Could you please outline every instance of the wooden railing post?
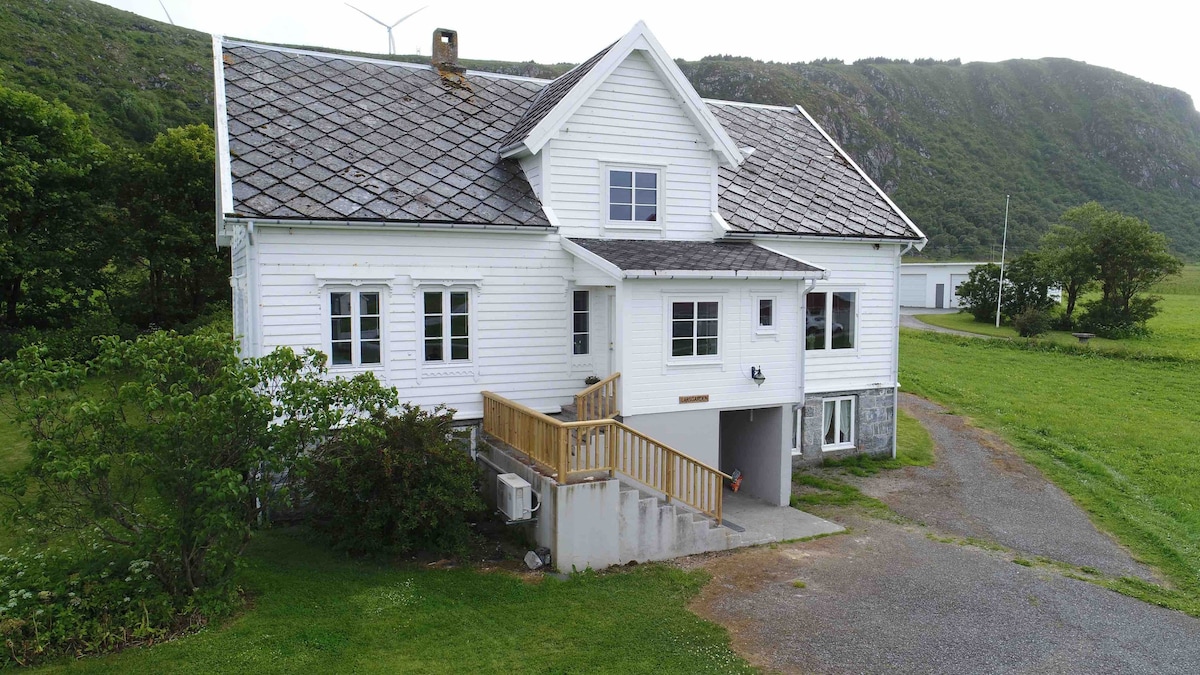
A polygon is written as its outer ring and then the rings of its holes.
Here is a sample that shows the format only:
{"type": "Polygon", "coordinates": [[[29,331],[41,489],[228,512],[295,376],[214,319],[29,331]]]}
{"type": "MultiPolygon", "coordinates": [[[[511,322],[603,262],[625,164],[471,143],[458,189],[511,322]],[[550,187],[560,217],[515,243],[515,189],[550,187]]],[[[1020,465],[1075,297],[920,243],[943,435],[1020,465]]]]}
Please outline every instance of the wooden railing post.
{"type": "Polygon", "coordinates": [[[558,449],[559,453],[558,464],[558,482],[563,485],[567,484],[569,473],[569,441],[570,429],[561,425],[558,429],[558,449]]]}

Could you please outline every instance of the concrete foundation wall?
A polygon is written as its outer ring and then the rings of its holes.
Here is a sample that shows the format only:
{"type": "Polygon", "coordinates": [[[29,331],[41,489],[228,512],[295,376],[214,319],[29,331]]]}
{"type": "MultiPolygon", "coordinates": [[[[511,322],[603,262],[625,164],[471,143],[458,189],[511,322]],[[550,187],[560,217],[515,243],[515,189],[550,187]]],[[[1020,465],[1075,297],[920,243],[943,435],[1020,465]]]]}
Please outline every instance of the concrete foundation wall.
{"type": "Polygon", "coordinates": [[[878,455],[891,455],[894,441],[895,391],[891,388],[823,393],[809,395],[801,409],[801,454],[792,456],[792,466],[815,465],[825,459],[837,459],[859,454],[878,455]],[[832,451],[822,451],[823,419],[823,399],[854,395],[855,399],[855,447],[832,451]]]}
{"type": "MultiPolygon", "coordinates": [[[[691,510],[642,491],[617,479],[605,479],[560,485],[519,460],[516,455],[485,440],[479,443],[479,453],[506,472],[515,473],[525,479],[542,499],[535,523],[526,525],[537,544],[550,549],[554,568],[562,572],[602,568],[634,561],[643,562],[673,559],[680,556],[727,549],[743,545],[740,533],[725,527],[717,527],[711,518],[703,517],[691,510]]],[[[484,464],[486,478],[484,494],[490,503],[495,503],[495,470],[484,464]]]]}
{"type": "Polygon", "coordinates": [[[638,431],[664,443],[678,451],[710,466],[717,467],[720,460],[719,449],[721,414],[719,410],[705,409],[630,416],[623,417],[624,423],[638,431]]]}
{"type": "Polygon", "coordinates": [[[790,405],[787,409],[779,407],[731,411],[722,411],[720,415],[720,469],[728,474],[737,468],[744,476],[740,491],[774,505],[787,505],[790,497],[790,418],[790,405]]]}

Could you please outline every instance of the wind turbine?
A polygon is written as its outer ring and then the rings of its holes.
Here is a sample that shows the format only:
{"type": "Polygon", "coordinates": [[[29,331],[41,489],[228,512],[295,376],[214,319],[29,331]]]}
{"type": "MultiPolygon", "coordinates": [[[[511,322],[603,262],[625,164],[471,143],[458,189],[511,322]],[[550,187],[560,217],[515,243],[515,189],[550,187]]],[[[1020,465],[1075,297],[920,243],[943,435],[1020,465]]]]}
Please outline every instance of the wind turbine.
{"type": "Polygon", "coordinates": [[[373,21],[386,28],[388,39],[388,55],[395,55],[395,45],[392,30],[403,21],[428,7],[422,7],[401,18],[394,23],[389,25],[346,2],[347,6],[362,14],[373,21]]]}

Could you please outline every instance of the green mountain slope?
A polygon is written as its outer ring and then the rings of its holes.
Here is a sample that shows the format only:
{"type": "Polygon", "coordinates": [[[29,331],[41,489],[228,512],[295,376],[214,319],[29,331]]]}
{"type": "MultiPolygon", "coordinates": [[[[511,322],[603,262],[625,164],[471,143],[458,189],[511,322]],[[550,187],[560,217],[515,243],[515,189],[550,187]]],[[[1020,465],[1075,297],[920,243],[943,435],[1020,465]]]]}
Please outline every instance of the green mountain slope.
{"type": "MultiPolygon", "coordinates": [[[[892,62],[777,64],[730,56],[678,62],[703,97],[776,104],[801,103],[930,237],[929,255],[986,258],[999,243],[1005,194],[1013,195],[1009,242],[1016,251],[1032,246],[1041,232],[1067,208],[1092,200],[1144,218],[1170,237],[1177,252],[1200,259],[1200,117],[1188,95],[1113,71],[1063,59],[1020,60],[997,63],[892,62]]],[[[208,36],[83,0],[7,0],[0,8],[0,78],[88,113],[103,137],[111,142],[142,142],[166,127],[211,119],[211,60],[208,36]]],[[[571,66],[474,60],[471,68],[551,78],[571,66]]],[[[396,60],[421,61],[422,57],[397,55],[396,60]]]]}

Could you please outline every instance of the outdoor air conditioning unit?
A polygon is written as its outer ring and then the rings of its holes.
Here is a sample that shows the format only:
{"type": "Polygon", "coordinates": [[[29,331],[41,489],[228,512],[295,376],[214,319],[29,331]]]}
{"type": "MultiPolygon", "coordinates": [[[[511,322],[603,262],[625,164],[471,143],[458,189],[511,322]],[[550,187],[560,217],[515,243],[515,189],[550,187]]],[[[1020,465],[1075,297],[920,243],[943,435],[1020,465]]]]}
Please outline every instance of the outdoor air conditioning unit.
{"type": "Polygon", "coordinates": [[[507,473],[497,475],[497,493],[498,509],[511,521],[523,521],[532,519],[532,491],[530,483],[514,473],[507,473]]]}

